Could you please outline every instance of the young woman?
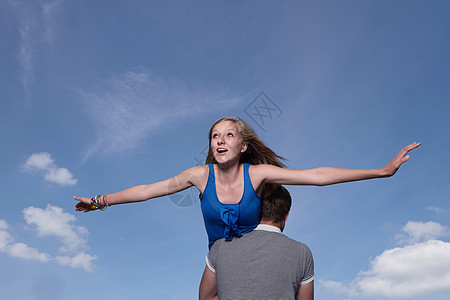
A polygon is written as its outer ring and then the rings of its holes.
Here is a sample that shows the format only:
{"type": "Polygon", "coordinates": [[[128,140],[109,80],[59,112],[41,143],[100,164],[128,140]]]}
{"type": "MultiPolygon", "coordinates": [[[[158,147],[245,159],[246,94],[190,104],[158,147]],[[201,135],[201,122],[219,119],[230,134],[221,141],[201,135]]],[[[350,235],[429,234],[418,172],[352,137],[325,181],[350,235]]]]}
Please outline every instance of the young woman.
{"type": "Polygon", "coordinates": [[[115,193],[91,198],[73,197],[80,202],[76,205],[76,210],[86,212],[110,205],[143,201],[179,192],[190,187],[194,186],[201,192],[201,207],[209,240],[209,247],[218,239],[224,237],[230,240],[233,235],[239,236],[254,229],[259,223],[261,193],[273,184],[292,185],[314,185],[321,186],[339,183],[392,176],[409,157],[408,152],[418,147],[421,143],[413,143],[403,148],[398,155],[384,167],[377,169],[349,169],[326,167],[304,170],[285,169],[281,162],[282,158],[269,149],[243,120],[233,117],[224,117],[215,122],[209,131],[209,150],[205,165],[193,167],[169,179],[151,184],[137,186],[115,193]]]}

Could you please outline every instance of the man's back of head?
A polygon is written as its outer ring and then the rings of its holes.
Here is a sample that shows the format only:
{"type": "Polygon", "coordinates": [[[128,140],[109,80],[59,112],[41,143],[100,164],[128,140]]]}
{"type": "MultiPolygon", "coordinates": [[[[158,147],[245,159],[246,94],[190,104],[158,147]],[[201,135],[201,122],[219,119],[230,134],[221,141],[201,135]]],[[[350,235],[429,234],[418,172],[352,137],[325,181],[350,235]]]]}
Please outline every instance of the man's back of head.
{"type": "Polygon", "coordinates": [[[279,227],[283,231],[285,222],[289,213],[291,206],[292,200],[289,191],[284,187],[280,185],[274,185],[276,186],[271,186],[271,188],[263,192],[264,197],[262,197],[261,202],[261,208],[260,223],[265,224],[270,224],[279,227]]]}

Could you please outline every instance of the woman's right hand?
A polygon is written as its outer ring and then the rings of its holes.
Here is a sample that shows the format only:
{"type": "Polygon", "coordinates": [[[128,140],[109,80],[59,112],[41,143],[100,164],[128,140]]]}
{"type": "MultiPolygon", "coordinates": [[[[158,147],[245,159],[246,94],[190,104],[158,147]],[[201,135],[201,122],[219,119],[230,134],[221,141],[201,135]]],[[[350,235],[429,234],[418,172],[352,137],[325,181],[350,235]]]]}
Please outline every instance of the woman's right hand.
{"type": "Polygon", "coordinates": [[[91,198],[79,197],[74,196],[73,198],[80,202],[75,205],[76,211],[81,211],[87,213],[85,212],[93,211],[93,210],[90,203],[91,203],[91,198]]]}
{"type": "Polygon", "coordinates": [[[408,154],[410,151],[420,146],[422,144],[420,143],[415,142],[405,147],[400,151],[398,155],[394,157],[394,159],[383,168],[380,170],[383,170],[383,177],[389,177],[394,175],[398,170],[402,164],[409,160],[410,156],[408,154]]]}

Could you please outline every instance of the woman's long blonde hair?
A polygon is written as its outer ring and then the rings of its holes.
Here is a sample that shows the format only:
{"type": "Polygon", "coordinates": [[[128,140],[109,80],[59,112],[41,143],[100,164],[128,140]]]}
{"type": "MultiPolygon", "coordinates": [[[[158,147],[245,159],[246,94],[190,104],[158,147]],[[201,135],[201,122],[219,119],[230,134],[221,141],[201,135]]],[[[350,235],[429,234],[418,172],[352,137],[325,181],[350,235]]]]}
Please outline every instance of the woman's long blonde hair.
{"type": "Polygon", "coordinates": [[[274,165],[280,167],[285,167],[284,163],[281,161],[286,159],[278,155],[265,145],[259,138],[250,126],[243,120],[237,117],[223,117],[215,122],[211,127],[209,133],[209,147],[208,154],[206,159],[205,164],[218,164],[214,157],[211,147],[212,132],[214,127],[219,123],[225,121],[229,121],[233,122],[238,126],[240,135],[245,143],[247,143],[247,150],[241,154],[240,159],[240,163],[247,163],[255,165],[258,164],[267,164],[274,165]]]}

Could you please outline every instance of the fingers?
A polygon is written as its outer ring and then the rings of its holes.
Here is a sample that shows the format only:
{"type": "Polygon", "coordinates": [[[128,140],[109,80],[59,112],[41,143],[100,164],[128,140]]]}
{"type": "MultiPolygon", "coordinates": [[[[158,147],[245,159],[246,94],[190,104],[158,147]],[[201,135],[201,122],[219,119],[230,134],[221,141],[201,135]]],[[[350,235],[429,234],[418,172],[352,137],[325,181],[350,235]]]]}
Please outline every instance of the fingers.
{"type": "Polygon", "coordinates": [[[73,196],[74,199],[81,202],[86,202],[86,200],[91,200],[89,198],[81,197],[73,196]]]}
{"type": "Polygon", "coordinates": [[[79,202],[75,205],[75,209],[76,211],[85,212],[85,213],[90,211],[92,210],[89,204],[90,203],[90,199],[89,198],[79,197],[73,196],[74,199],[81,202],[79,202]]]}
{"type": "Polygon", "coordinates": [[[402,157],[403,157],[408,154],[408,152],[420,146],[422,144],[420,143],[415,142],[411,144],[407,146],[406,146],[400,151],[399,156],[402,157]]]}
{"type": "Polygon", "coordinates": [[[410,151],[420,146],[421,144],[422,143],[415,142],[411,144],[407,146],[406,146],[402,149],[397,157],[400,158],[400,165],[404,163],[409,160],[410,156],[408,154],[410,151]]]}
{"type": "Polygon", "coordinates": [[[81,203],[88,204],[90,203],[91,199],[89,198],[81,197],[73,196],[73,200],[74,199],[81,202],[81,203]]]}
{"type": "Polygon", "coordinates": [[[422,143],[415,142],[411,144],[405,147],[404,146],[404,150],[406,150],[408,152],[420,146],[421,144],[422,143]]]}
{"type": "Polygon", "coordinates": [[[411,158],[409,157],[408,152],[420,146],[422,144],[420,143],[415,142],[405,147],[404,147],[399,153],[385,168],[387,171],[387,177],[389,177],[395,174],[402,164],[409,160],[411,158]]]}
{"type": "Polygon", "coordinates": [[[76,207],[76,211],[78,211],[86,213],[87,212],[92,211],[92,209],[88,206],[84,205],[80,205],[80,203],[75,206],[76,207]]]}

